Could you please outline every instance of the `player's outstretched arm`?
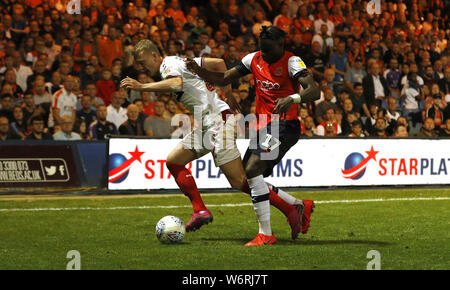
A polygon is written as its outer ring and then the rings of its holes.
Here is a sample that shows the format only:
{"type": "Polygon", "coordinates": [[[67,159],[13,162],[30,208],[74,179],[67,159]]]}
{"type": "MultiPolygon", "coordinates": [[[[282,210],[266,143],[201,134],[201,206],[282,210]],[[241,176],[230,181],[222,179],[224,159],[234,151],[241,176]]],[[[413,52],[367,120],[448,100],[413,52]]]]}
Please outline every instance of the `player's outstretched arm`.
{"type": "Polygon", "coordinates": [[[121,81],[120,87],[122,88],[136,90],[136,91],[159,92],[177,92],[182,91],[183,87],[183,82],[181,77],[174,77],[163,80],[158,82],[146,83],[145,84],[131,78],[127,77],[121,81]]]}
{"type": "Polygon", "coordinates": [[[301,92],[284,98],[280,98],[276,100],[276,105],[273,111],[275,113],[283,114],[288,112],[290,108],[293,103],[305,103],[314,101],[320,99],[320,90],[318,86],[317,86],[311,73],[305,71],[303,74],[298,77],[298,80],[301,85],[303,89],[301,92]]]}
{"type": "MultiPolygon", "coordinates": [[[[227,70],[227,68],[224,60],[219,58],[204,58],[203,61],[203,66],[204,68],[213,72],[220,72],[225,73],[227,70]]],[[[241,108],[239,104],[233,96],[232,93],[232,89],[231,84],[229,84],[225,86],[221,86],[221,88],[225,94],[226,100],[230,108],[233,112],[237,113],[241,111],[241,108]]]]}
{"type": "Polygon", "coordinates": [[[204,67],[200,67],[193,59],[186,59],[186,67],[192,72],[197,74],[201,78],[211,84],[221,86],[225,86],[242,77],[241,73],[235,68],[232,68],[224,72],[218,71],[213,71],[204,67]]]}

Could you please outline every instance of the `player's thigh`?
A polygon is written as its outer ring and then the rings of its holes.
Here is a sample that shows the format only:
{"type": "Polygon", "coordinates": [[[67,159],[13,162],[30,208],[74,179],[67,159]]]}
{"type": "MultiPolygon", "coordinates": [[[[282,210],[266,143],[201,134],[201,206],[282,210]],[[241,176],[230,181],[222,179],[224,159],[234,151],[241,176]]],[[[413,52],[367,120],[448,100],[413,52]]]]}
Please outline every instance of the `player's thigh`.
{"type": "Polygon", "coordinates": [[[176,164],[181,165],[185,165],[198,158],[196,152],[190,149],[185,148],[182,143],[179,143],[169,154],[167,158],[167,162],[176,164]]]}
{"type": "Polygon", "coordinates": [[[242,190],[246,177],[245,171],[240,157],[237,158],[227,163],[220,166],[221,171],[223,172],[230,184],[234,189],[242,190]]]}

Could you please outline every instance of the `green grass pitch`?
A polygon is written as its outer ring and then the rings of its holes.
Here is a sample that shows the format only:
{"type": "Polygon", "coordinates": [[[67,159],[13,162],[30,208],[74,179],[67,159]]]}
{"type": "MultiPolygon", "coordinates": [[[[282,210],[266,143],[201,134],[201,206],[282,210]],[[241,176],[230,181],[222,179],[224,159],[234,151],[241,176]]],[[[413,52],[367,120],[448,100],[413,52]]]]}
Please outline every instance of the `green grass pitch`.
{"type": "Polygon", "coordinates": [[[450,189],[394,189],[376,188],[368,190],[341,190],[306,192],[292,192],[295,197],[317,201],[309,232],[294,241],[290,239],[290,229],[284,216],[271,206],[272,228],[278,240],[276,244],[264,247],[243,247],[244,243],[254,238],[259,229],[249,196],[238,193],[216,194],[203,194],[204,199],[214,216],[214,222],[193,233],[187,233],[181,245],[163,245],[155,238],[155,225],[160,218],[167,215],[175,215],[187,222],[192,212],[189,200],[181,194],[129,196],[92,196],[75,198],[62,196],[56,198],[34,197],[9,198],[0,196],[0,269],[66,269],[68,250],[78,250],[81,256],[81,269],[215,269],[255,270],[312,269],[365,269],[370,260],[366,257],[369,250],[377,250],[380,254],[381,269],[450,269],[450,189]],[[432,197],[441,199],[427,200],[432,197]]]}

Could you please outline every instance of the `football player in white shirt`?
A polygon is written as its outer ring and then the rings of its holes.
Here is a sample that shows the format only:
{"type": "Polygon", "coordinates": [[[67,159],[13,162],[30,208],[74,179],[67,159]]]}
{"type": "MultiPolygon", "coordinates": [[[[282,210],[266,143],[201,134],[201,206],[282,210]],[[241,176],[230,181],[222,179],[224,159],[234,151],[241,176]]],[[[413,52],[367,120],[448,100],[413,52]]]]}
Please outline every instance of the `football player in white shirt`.
{"type": "MultiPolygon", "coordinates": [[[[150,40],[141,40],[134,48],[134,55],[137,65],[147,70],[152,77],[160,73],[162,77],[162,81],[144,84],[128,77],[121,81],[121,87],[138,91],[165,92],[172,92],[183,105],[191,111],[200,123],[199,127],[187,135],[172,151],[167,158],[167,166],[182,192],[190,199],[194,209],[194,213],[186,226],[187,231],[193,231],[212,221],[213,217],[203,202],[193,177],[185,166],[192,161],[199,158],[208,153],[212,152],[215,163],[221,169],[233,188],[246,192],[250,192],[240,154],[236,146],[236,122],[229,105],[225,102],[219,99],[213,87],[186,68],[185,60],[176,56],[168,56],[163,59],[155,45],[150,40]]],[[[202,58],[194,58],[198,65],[213,71],[225,72],[227,68],[222,59],[202,58]]],[[[234,111],[239,107],[232,96],[228,100],[234,111]]],[[[267,187],[263,180],[258,186],[267,187]]],[[[296,218],[301,225],[301,214],[296,218]]],[[[274,236],[270,244],[276,241],[274,236]]]]}

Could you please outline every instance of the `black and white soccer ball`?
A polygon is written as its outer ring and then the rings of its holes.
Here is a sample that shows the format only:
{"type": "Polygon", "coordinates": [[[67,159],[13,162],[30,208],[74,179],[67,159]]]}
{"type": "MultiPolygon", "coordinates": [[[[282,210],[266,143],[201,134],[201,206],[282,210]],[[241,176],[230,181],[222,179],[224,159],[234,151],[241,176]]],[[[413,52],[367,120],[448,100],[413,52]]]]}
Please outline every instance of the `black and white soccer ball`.
{"type": "Polygon", "coordinates": [[[173,244],[180,243],[183,241],[185,234],[185,226],[183,221],[179,218],[175,216],[165,216],[159,220],[156,226],[156,235],[159,241],[166,244],[173,244]]]}

